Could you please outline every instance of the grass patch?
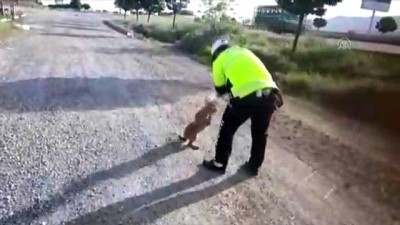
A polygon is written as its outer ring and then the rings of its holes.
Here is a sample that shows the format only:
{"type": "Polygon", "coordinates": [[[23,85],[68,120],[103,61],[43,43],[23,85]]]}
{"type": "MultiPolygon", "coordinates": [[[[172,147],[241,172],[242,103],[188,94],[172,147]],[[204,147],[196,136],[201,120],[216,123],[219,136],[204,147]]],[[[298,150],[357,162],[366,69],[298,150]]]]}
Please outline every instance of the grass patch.
{"type": "Polygon", "coordinates": [[[249,47],[264,63],[271,72],[280,72],[288,75],[279,79],[283,90],[289,94],[302,97],[319,103],[333,110],[353,116],[359,119],[377,123],[400,133],[400,105],[396,103],[400,97],[400,56],[349,50],[339,50],[333,45],[320,38],[301,36],[297,50],[293,55],[291,52],[292,38],[282,38],[266,34],[265,31],[249,30],[230,22],[221,23],[213,26],[180,16],[177,17],[177,27],[172,30],[172,16],[153,16],[150,23],[146,23],[141,16],[139,23],[131,22],[134,29],[145,36],[165,42],[174,43],[179,49],[190,54],[196,55],[200,62],[210,65],[210,46],[214,38],[224,35],[229,37],[237,44],[249,47]]]}
{"type": "Polygon", "coordinates": [[[315,102],[337,113],[352,117],[365,122],[379,126],[392,131],[396,133],[400,133],[400,118],[397,116],[400,115],[400,104],[396,103],[400,97],[400,83],[388,83],[366,78],[349,80],[330,76],[312,75],[305,73],[290,73],[283,78],[282,85],[284,92],[315,102]]]}
{"type": "MultiPolygon", "coordinates": [[[[171,29],[173,20],[172,16],[160,15],[161,16],[156,15],[152,15],[149,22],[147,22],[147,15],[139,15],[139,18],[137,22],[136,19],[136,15],[132,14],[134,15],[127,15],[127,19],[122,19],[116,20],[116,22],[121,24],[126,23],[128,23],[132,25],[137,25],[142,24],[146,26],[151,25],[156,25],[160,27],[164,27],[167,29],[171,29]]],[[[193,16],[179,15],[177,15],[176,20],[176,27],[192,25],[195,24],[193,16]]]]}
{"type": "Polygon", "coordinates": [[[0,22],[0,38],[5,37],[11,34],[13,29],[11,26],[12,25],[8,22],[0,22]]]}

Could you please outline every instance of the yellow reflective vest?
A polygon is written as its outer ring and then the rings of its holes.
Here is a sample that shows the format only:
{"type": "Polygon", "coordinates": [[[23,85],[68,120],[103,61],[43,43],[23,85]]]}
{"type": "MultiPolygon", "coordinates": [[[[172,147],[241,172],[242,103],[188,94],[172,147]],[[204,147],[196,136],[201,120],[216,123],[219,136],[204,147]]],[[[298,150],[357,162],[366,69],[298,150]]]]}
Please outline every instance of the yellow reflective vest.
{"type": "Polygon", "coordinates": [[[222,52],[213,63],[212,68],[212,77],[216,88],[226,86],[228,79],[232,85],[231,92],[234,97],[242,98],[254,92],[264,88],[278,88],[271,75],[263,63],[254,53],[247,49],[237,46],[233,46],[222,52]]]}

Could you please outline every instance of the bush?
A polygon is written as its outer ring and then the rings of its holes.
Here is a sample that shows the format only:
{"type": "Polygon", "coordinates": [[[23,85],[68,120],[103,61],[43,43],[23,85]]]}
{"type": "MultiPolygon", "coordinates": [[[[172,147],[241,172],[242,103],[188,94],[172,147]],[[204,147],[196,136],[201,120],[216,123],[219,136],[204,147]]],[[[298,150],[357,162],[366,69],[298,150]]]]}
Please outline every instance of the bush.
{"type": "Polygon", "coordinates": [[[183,10],[178,13],[181,15],[188,15],[193,16],[194,14],[194,12],[189,10],[183,10]]]}
{"type": "Polygon", "coordinates": [[[329,108],[370,121],[377,121],[385,126],[400,130],[400,120],[398,116],[400,112],[400,107],[396,108],[395,103],[400,97],[400,87],[389,83],[400,82],[399,72],[400,68],[400,56],[345,50],[339,50],[334,46],[330,46],[320,38],[306,37],[299,42],[298,52],[291,53],[291,40],[267,37],[263,31],[247,31],[236,23],[230,22],[212,24],[198,23],[191,23],[172,29],[165,22],[149,25],[141,25],[133,27],[135,31],[164,42],[175,43],[183,51],[196,55],[199,61],[209,65],[211,61],[210,49],[212,41],[216,38],[222,36],[229,36],[235,44],[245,45],[259,57],[276,79],[279,84],[286,93],[304,97],[320,103],[329,108]],[[288,75],[276,76],[277,71],[288,75]]]}
{"type": "Polygon", "coordinates": [[[283,81],[283,88],[285,92],[296,94],[296,95],[301,94],[302,96],[306,96],[309,97],[312,84],[313,80],[312,76],[306,73],[290,73],[285,76],[285,77],[283,81]]]}
{"type": "Polygon", "coordinates": [[[288,72],[297,70],[297,65],[289,60],[289,58],[282,55],[277,52],[269,51],[261,47],[250,47],[250,51],[251,50],[258,56],[268,69],[269,71],[274,73],[277,72],[288,73],[288,72]]]}
{"type": "Polygon", "coordinates": [[[238,43],[245,41],[239,35],[242,31],[239,26],[229,23],[222,24],[218,23],[207,27],[199,27],[186,34],[180,42],[179,47],[188,53],[200,55],[202,56],[207,54],[210,55],[210,51],[206,50],[211,44],[214,39],[221,36],[227,36],[235,42],[238,43]]]}
{"type": "Polygon", "coordinates": [[[384,17],[379,20],[381,21],[378,21],[375,27],[380,32],[382,33],[393,32],[396,30],[397,30],[398,26],[396,20],[392,17],[384,17]]]}
{"type": "Polygon", "coordinates": [[[160,11],[159,16],[169,16],[173,15],[173,12],[161,12],[160,11]]]}
{"type": "Polygon", "coordinates": [[[135,32],[143,34],[146,37],[150,37],[160,41],[170,43],[174,43],[177,41],[181,40],[186,34],[194,32],[197,29],[201,26],[200,24],[187,26],[178,27],[174,29],[170,29],[169,27],[165,27],[160,25],[145,25],[139,24],[141,25],[135,25],[134,24],[133,29],[135,32]]]}
{"type": "Polygon", "coordinates": [[[70,4],[58,4],[54,5],[49,5],[47,6],[51,9],[58,9],[56,8],[63,9],[67,9],[72,8],[70,4]]]}
{"type": "Polygon", "coordinates": [[[400,132],[400,120],[398,116],[400,113],[400,107],[395,104],[400,96],[400,85],[384,83],[373,79],[357,79],[351,80],[334,78],[330,76],[311,75],[306,73],[290,73],[284,76],[283,89],[285,92],[298,97],[300,96],[318,103],[334,111],[365,121],[387,128],[396,132],[400,132]]]}
{"type": "Polygon", "coordinates": [[[82,3],[82,8],[85,10],[89,10],[91,8],[89,4],[85,3],[83,5],[82,3]]]}
{"type": "Polygon", "coordinates": [[[195,17],[194,20],[194,22],[198,23],[203,21],[202,20],[200,17],[195,17]]]}
{"type": "Polygon", "coordinates": [[[186,34],[180,42],[179,41],[178,47],[187,52],[193,54],[201,55],[212,40],[212,38],[209,31],[201,29],[199,29],[187,34],[186,34]],[[197,44],[192,44],[195,43],[197,44]]]}
{"type": "Polygon", "coordinates": [[[297,64],[300,71],[306,72],[310,74],[321,74],[328,75],[335,74],[341,77],[355,78],[356,77],[365,76],[369,69],[368,66],[368,62],[367,58],[354,52],[350,50],[339,50],[334,47],[324,47],[322,48],[306,49],[300,50],[292,54],[289,49],[285,49],[281,50],[282,55],[288,56],[290,60],[297,64]]]}
{"type": "Polygon", "coordinates": [[[80,10],[82,6],[81,3],[81,1],[79,0],[71,0],[71,4],[70,2],[71,8],[78,10],[80,10]]]}

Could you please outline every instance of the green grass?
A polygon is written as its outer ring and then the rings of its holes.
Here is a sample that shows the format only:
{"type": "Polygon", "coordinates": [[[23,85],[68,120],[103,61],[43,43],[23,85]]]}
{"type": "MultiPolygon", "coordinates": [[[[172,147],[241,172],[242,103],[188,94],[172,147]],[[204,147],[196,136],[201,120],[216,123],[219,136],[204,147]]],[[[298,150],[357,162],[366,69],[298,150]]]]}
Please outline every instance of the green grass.
{"type": "Polygon", "coordinates": [[[210,64],[210,46],[214,38],[223,35],[228,35],[236,43],[250,48],[264,63],[272,73],[281,72],[288,75],[279,78],[280,84],[285,92],[291,95],[303,97],[316,102],[332,109],[340,111],[368,121],[375,121],[400,133],[400,106],[395,106],[400,98],[400,56],[349,50],[338,50],[335,46],[320,38],[301,36],[297,51],[293,54],[291,53],[292,37],[283,38],[266,33],[265,31],[249,30],[235,24],[227,22],[219,24],[212,28],[207,24],[195,22],[193,18],[181,16],[177,16],[177,27],[172,30],[172,16],[152,16],[150,23],[145,22],[147,17],[143,15],[139,20],[139,24],[131,19],[135,17],[130,16],[129,21],[136,31],[142,33],[146,36],[160,41],[173,43],[181,50],[190,54],[196,55],[200,62],[210,64]]]}
{"type": "MultiPolygon", "coordinates": [[[[212,29],[206,24],[194,21],[193,17],[177,15],[177,27],[172,30],[172,16],[152,16],[149,23],[146,22],[147,15],[140,15],[139,22],[134,21],[136,16],[130,15],[127,19],[137,32],[143,33],[146,36],[162,41],[172,43],[176,43],[178,47],[187,52],[193,54],[203,57],[207,57],[208,48],[214,38],[223,35],[228,35],[237,43],[248,47],[256,53],[265,63],[268,68],[273,72],[295,72],[313,74],[318,74],[322,76],[332,76],[344,79],[360,79],[365,78],[391,82],[396,82],[400,81],[399,75],[400,67],[400,56],[349,50],[338,50],[335,46],[328,43],[320,38],[304,36],[300,38],[297,51],[293,54],[291,52],[292,38],[286,38],[272,37],[263,31],[245,29],[235,24],[227,22],[218,24],[212,29]]],[[[124,23],[120,19],[118,23],[124,23]]]]}
{"type": "MultiPolygon", "coordinates": [[[[136,15],[127,15],[127,16],[126,20],[124,19],[117,20],[118,23],[122,23],[126,21],[132,24],[158,25],[159,27],[172,28],[172,24],[173,20],[172,16],[163,16],[151,15],[150,20],[151,21],[147,22],[147,15],[139,15],[139,19],[140,20],[136,21],[136,15]]],[[[185,26],[194,24],[194,16],[177,15],[176,20],[176,25],[177,27],[181,26],[185,26]]]]}
{"type": "Polygon", "coordinates": [[[10,23],[6,22],[4,23],[0,22],[0,38],[3,37],[10,35],[12,31],[12,27],[11,27],[10,23]]]}

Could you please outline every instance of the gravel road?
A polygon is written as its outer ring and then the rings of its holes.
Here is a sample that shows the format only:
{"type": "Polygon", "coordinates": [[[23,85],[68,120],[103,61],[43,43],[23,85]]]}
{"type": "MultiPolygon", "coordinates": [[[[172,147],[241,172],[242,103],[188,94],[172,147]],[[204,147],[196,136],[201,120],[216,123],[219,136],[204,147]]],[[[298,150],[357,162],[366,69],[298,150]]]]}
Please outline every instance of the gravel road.
{"type": "MultiPolygon", "coordinates": [[[[359,225],[400,225],[400,173],[398,145],[385,146],[371,137],[363,142],[355,142],[358,132],[353,132],[352,137],[340,137],[322,127],[331,125],[318,121],[288,98],[286,107],[274,116],[271,128],[266,161],[259,177],[249,179],[237,170],[249,158],[250,136],[248,124],[240,128],[235,138],[233,153],[226,176],[216,176],[198,167],[203,159],[212,157],[221,114],[224,106],[222,102],[217,117],[210,128],[202,134],[200,142],[202,149],[198,151],[183,150],[175,140],[177,134],[193,116],[205,97],[213,91],[208,68],[160,44],[128,38],[104,26],[102,20],[112,18],[110,15],[53,11],[29,10],[26,22],[32,26],[32,30],[18,35],[7,43],[7,47],[0,50],[0,193],[0,224],[77,224],[81,225],[98,224],[116,225],[121,224],[234,224],[359,225]]],[[[351,132],[347,126],[342,132],[351,132]]]]}

